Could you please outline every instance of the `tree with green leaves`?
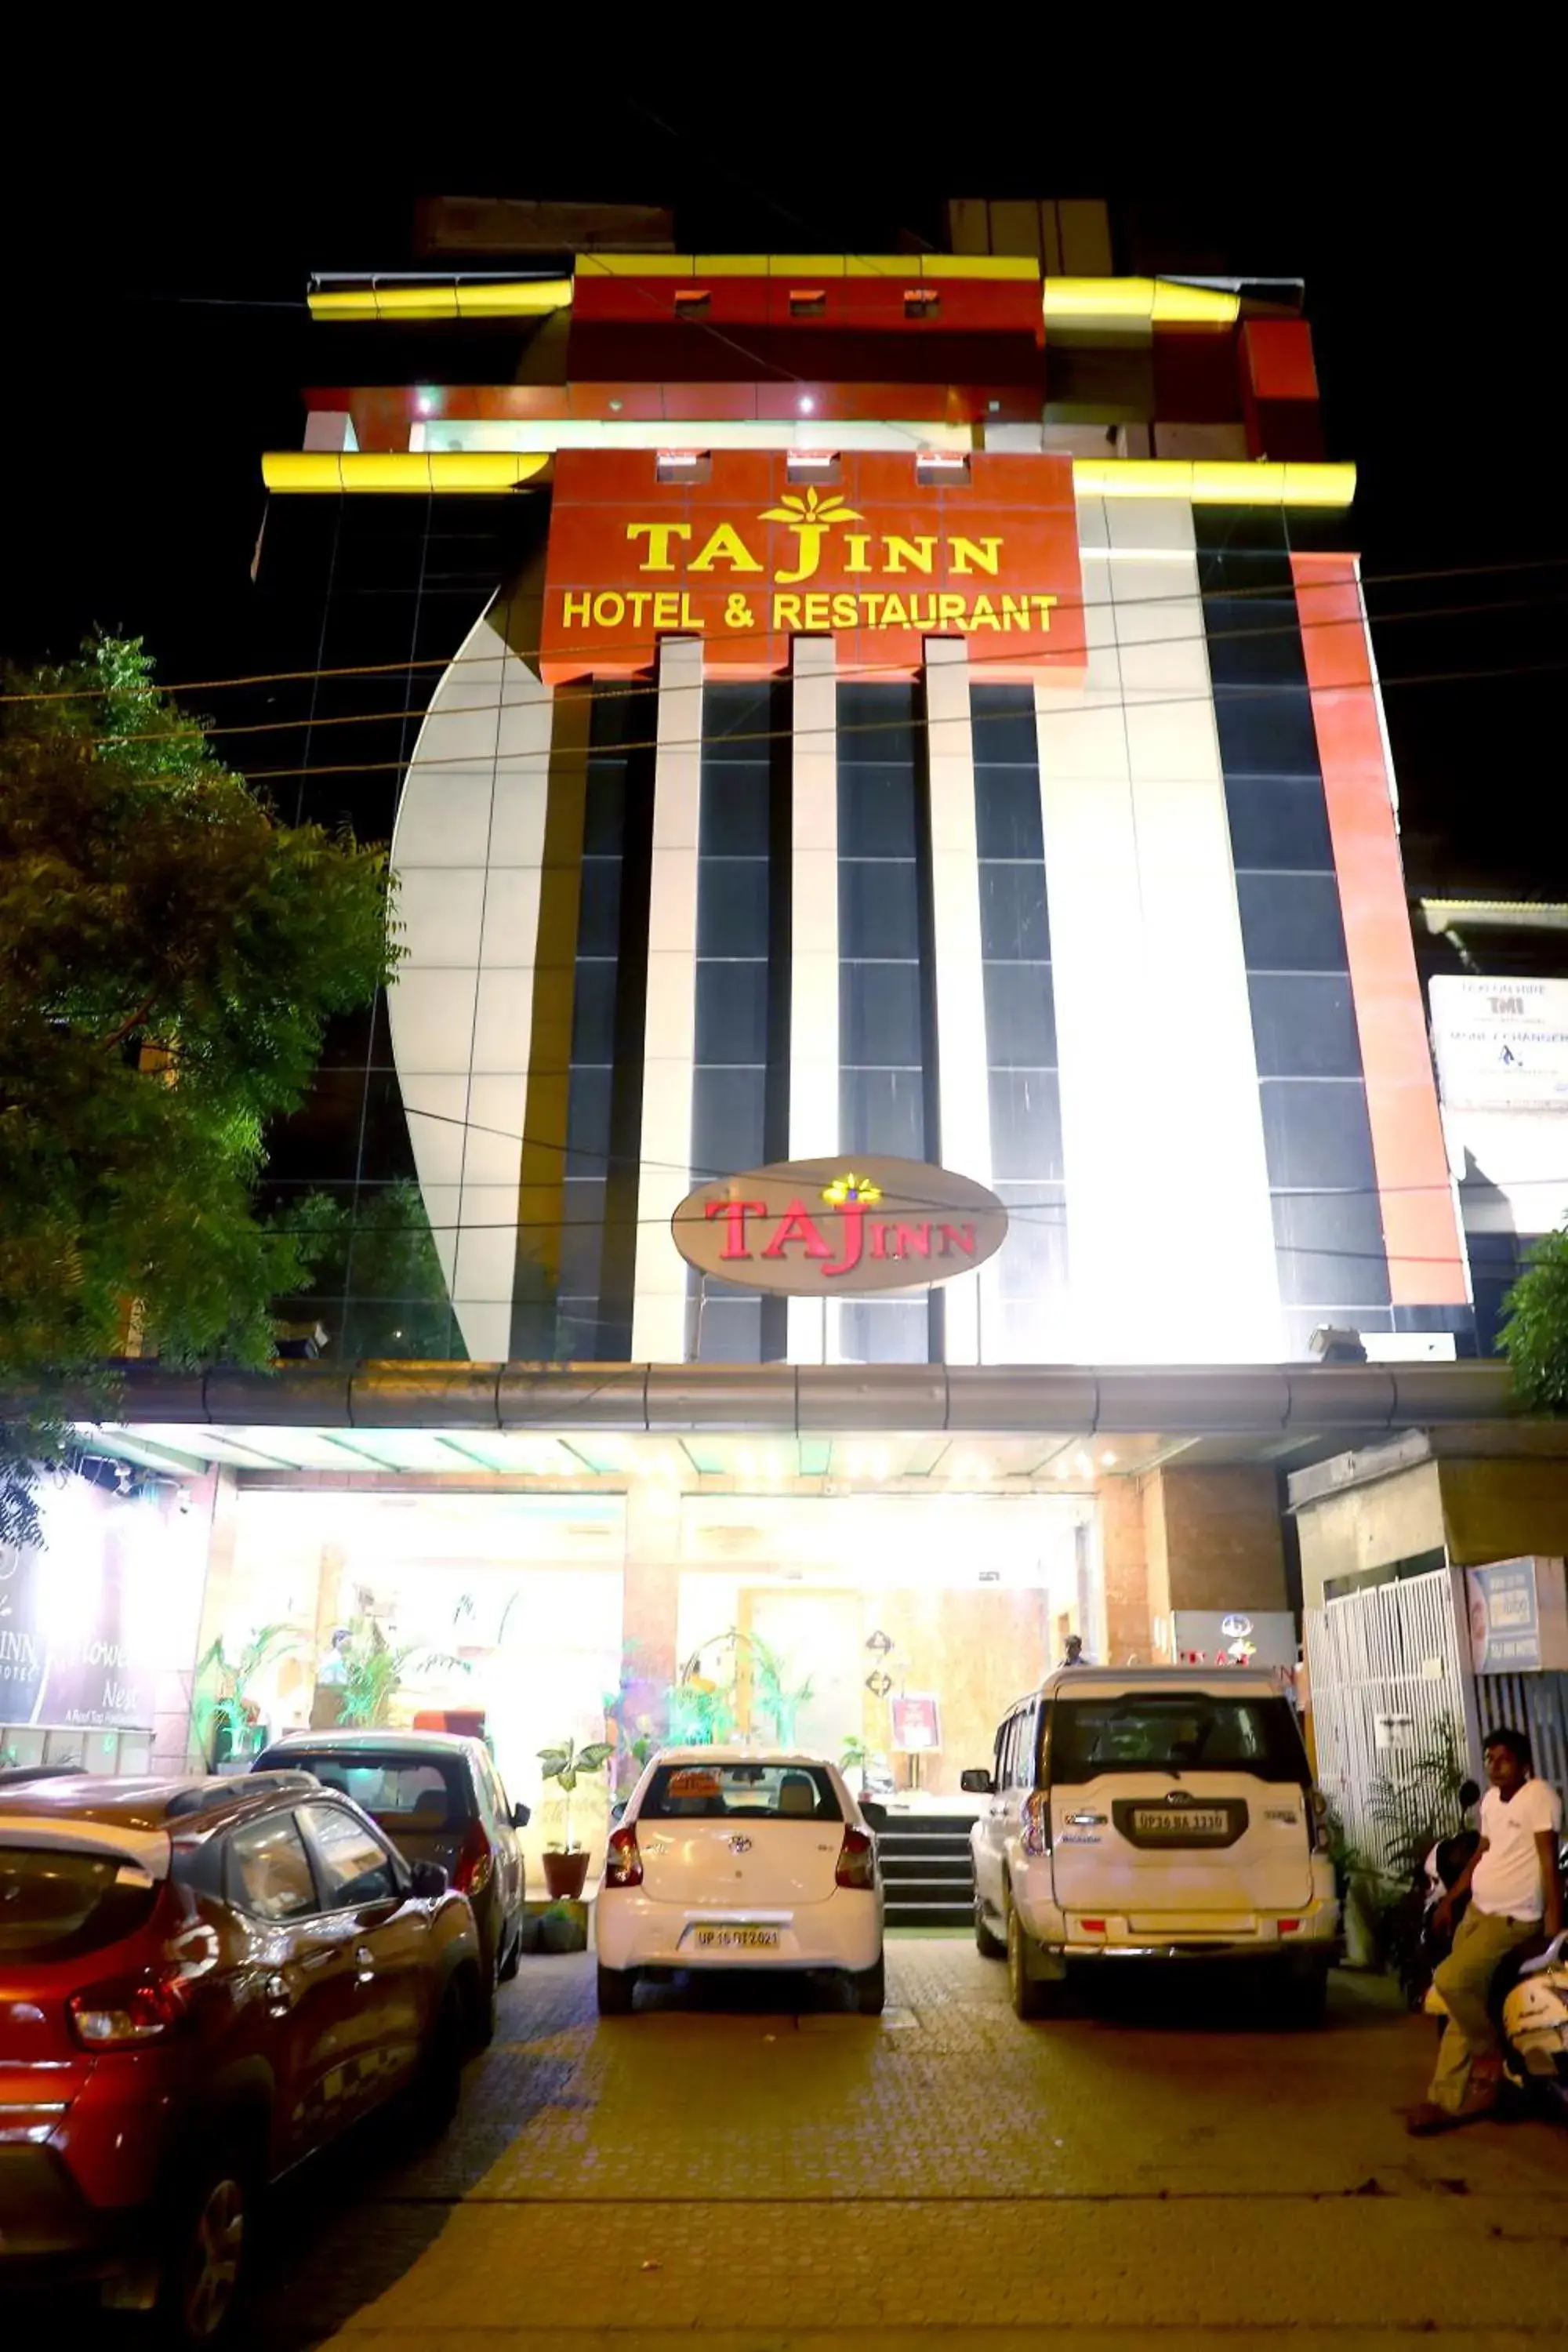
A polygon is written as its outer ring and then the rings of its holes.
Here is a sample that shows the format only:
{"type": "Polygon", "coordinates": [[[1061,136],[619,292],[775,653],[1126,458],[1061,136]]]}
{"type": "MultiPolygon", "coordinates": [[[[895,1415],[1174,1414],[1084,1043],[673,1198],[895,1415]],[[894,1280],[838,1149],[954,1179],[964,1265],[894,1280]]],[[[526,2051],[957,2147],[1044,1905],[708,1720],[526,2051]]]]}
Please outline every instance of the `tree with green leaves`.
{"type": "Polygon", "coordinates": [[[64,1382],[91,1385],[114,1410],[106,1361],[127,1351],[128,1332],[173,1366],[265,1365],[273,1358],[272,1301],[309,1287],[310,1241],[258,1215],[256,1191],[267,1121],[299,1107],[317,1065],[325,1021],[368,1001],[395,962],[385,856],[311,826],[288,826],[211,751],[201,726],[156,687],[142,642],[100,637],[63,667],[0,675],[0,1394],[21,1401],[0,1428],[0,1541],[37,1538],[31,1464],[63,1435],[48,1402],[64,1382]]]}
{"type": "Polygon", "coordinates": [[[1545,1236],[1533,1245],[1527,1268],[1511,1288],[1505,1302],[1507,1315],[1499,1333],[1500,1343],[1510,1364],[1514,1387],[1521,1402],[1532,1411],[1568,1411],[1568,1231],[1565,1227],[1545,1236]]]}

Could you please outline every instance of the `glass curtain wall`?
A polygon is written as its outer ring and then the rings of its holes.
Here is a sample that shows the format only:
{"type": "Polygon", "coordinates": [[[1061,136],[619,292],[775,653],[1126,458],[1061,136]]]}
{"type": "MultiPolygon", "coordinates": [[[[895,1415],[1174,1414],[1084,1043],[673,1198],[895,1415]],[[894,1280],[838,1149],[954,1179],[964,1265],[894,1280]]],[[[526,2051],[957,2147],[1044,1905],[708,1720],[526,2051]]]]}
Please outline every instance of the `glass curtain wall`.
{"type": "Polygon", "coordinates": [[[993,1187],[1013,1214],[1008,1239],[983,1291],[982,1356],[988,1361],[1044,1361],[1061,1349],[1060,1307],[1067,1286],[1067,1234],[1059,1089],[1034,694],[1027,685],[973,686],[971,700],[993,1187]]]}
{"type": "MultiPolygon", "coordinates": [[[[705,685],[699,825],[696,985],[691,1171],[693,1185],[788,1156],[790,802],[790,692],[786,684],[705,685]]],[[[786,1301],[715,1283],[705,1287],[694,1270],[689,1277],[694,1351],[701,1360],[748,1362],[780,1360],[786,1354],[786,1301]]]]}

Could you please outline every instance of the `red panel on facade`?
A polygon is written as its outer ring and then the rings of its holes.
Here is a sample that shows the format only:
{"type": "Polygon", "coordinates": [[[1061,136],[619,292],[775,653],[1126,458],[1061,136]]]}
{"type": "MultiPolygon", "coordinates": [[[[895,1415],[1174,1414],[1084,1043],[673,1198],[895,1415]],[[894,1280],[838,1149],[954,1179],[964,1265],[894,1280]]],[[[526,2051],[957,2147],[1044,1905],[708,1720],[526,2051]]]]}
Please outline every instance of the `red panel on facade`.
{"type": "Polygon", "coordinates": [[[654,453],[571,451],[558,458],[552,493],[541,671],[553,684],[591,675],[635,675],[650,667],[660,634],[700,634],[709,667],[756,677],[786,669],[795,634],[833,635],[841,669],[892,677],[918,671],[928,634],[975,639],[988,677],[1024,677],[1082,665],[1085,643],[1071,461],[1064,457],[971,457],[969,481],[933,488],[918,483],[914,451],[844,457],[839,484],[821,491],[791,482],[785,452],[715,451],[706,483],[659,483],[654,453]]]}
{"type": "Polygon", "coordinates": [[[1343,920],[1393,1302],[1396,1306],[1463,1305],[1468,1295],[1409,925],[1403,870],[1355,561],[1352,556],[1292,553],[1292,566],[1343,920]]]}
{"type": "Polygon", "coordinates": [[[1317,401],[1319,395],[1310,327],[1303,320],[1247,320],[1241,332],[1248,383],[1258,400],[1317,401]]]}

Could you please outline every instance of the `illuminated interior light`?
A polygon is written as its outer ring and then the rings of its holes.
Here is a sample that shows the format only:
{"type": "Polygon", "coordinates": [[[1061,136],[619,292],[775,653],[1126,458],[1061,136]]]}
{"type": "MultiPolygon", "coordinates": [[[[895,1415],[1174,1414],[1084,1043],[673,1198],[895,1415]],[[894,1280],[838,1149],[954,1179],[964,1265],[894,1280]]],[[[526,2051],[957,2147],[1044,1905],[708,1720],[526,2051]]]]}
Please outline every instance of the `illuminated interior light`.
{"type": "Polygon", "coordinates": [[[885,1481],[889,1474],[889,1458],[886,1448],[878,1448],[873,1454],[871,1466],[873,1475],[879,1482],[885,1481]]]}
{"type": "Polygon", "coordinates": [[[801,414],[810,414],[815,412],[816,403],[814,396],[807,394],[802,394],[798,401],[798,409],[801,414]]]}
{"type": "Polygon", "coordinates": [[[755,1467],[755,1458],[751,1447],[743,1445],[738,1449],[736,1459],[740,1474],[743,1476],[749,1477],[754,1475],[755,1467]]]}
{"type": "Polygon", "coordinates": [[[1075,1458],[1075,1465],[1080,1477],[1091,1475],[1093,1465],[1090,1458],[1087,1453],[1080,1451],[1075,1458]]]}
{"type": "Polygon", "coordinates": [[[1114,1451],[1109,1449],[1101,1452],[1100,1458],[1100,1465],[1105,1468],[1110,1468],[1115,1465],[1117,1456],[1114,1451]]]}

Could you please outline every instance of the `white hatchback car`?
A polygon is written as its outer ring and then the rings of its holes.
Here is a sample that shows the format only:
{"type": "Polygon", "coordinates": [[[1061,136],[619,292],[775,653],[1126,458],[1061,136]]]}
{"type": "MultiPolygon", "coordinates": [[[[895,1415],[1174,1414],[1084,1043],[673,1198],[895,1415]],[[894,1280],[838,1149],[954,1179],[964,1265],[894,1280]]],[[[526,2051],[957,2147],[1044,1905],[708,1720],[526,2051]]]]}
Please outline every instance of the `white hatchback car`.
{"type": "Polygon", "coordinates": [[[884,1899],[874,1837],[836,1766],[811,1755],[711,1747],[664,1750],[651,1759],[608,1841],[605,1873],[595,1909],[598,2006],[605,2016],[630,2012],[638,1972],[742,1967],[788,1970],[831,1970],[848,1975],[860,2013],[876,2016],[884,2008],[884,1899]]]}

